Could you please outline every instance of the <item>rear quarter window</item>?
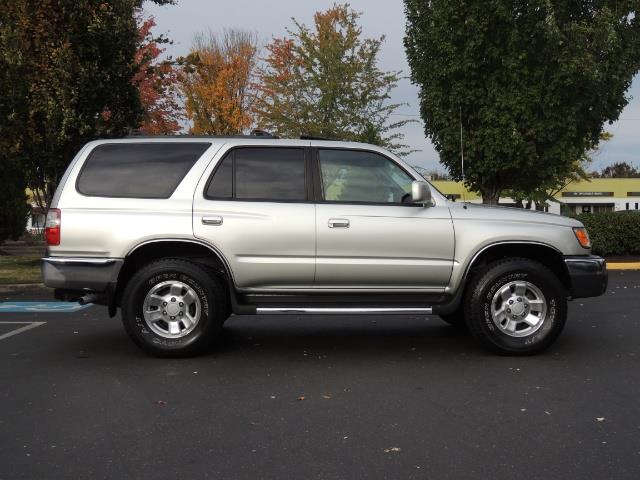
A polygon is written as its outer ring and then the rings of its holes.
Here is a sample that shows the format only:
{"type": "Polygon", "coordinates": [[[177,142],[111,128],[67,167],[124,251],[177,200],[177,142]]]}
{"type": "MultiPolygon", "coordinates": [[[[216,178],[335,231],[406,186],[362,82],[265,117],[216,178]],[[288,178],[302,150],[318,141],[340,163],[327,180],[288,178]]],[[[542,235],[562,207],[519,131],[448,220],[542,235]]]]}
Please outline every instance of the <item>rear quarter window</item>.
{"type": "Polygon", "coordinates": [[[77,179],[76,186],[79,193],[89,196],[144,198],[169,198],[187,173],[204,152],[210,147],[210,143],[194,143],[190,142],[170,143],[161,142],[157,143],[111,143],[100,145],[93,150],[85,162],[77,179]]]}

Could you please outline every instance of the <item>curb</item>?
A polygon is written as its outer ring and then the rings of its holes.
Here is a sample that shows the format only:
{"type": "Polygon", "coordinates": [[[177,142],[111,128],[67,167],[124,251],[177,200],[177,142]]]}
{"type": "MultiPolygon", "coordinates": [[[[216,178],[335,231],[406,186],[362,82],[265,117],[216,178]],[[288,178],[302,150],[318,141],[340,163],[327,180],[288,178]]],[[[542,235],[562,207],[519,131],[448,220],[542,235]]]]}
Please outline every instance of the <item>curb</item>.
{"type": "Polygon", "coordinates": [[[30,284],[8,284],[0,285],[0,293],[7,293],[19,291],[26,291],[41,290],[43,291],[50,290],[50,288],[45,286],[43,283],[32,283],[30,284]]]}
{"type": "Polygon", "coordinates": [[[610,270],[640,270],[640,262],[633,262],[615,263],[617,262],[609,263],[607,261],[607,269],[610,270]]]}

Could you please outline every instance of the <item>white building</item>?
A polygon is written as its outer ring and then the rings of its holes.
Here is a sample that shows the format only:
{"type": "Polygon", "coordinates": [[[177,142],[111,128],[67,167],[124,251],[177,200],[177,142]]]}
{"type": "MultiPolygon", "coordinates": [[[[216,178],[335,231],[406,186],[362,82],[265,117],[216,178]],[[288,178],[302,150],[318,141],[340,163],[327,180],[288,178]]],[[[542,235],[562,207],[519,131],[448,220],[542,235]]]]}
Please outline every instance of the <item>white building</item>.
{"type": "MultiPolygon", "coordinates": [[[[545,205],[538,206],[538,209],[558,214],[568,212],[575,213],[584,213],[605,212],[627,210],[640,210],[640,178],[596,178],[589,181],[573,182],[555,196],[558,202],[549,202],[545,205]]],[[[481,198],[476,193],[468,191],[461,183],[452,181],[433,181],[432,183],[444,194],[455,200],[462,200],[474,203],[481,203],[481,198]]],[[[500,198],[500,204],[505,205],[513,204],[513,200],[509,198],[500,198]]],[[[533,204],[532,209],[537,208],[533,204]]]]}

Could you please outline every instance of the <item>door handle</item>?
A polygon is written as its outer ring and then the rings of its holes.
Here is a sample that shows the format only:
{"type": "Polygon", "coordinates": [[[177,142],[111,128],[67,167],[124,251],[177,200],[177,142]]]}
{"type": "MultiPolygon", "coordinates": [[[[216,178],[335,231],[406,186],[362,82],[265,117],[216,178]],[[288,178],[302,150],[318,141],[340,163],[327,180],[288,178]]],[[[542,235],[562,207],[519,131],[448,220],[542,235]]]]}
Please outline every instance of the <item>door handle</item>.
{"type": "Polygon", "coordinates": [[[328,224],[329,228],[349,228],[351,222],[347,219],[342,219],[332,218],[328,220],[328,224]]]}
{"type": "Polygon", "coordinates": [[[221,216],[203,216],[201,220],[202,224],[205,225],[211,225],[218,226],[223,224],[223,217],[221,216]]]}

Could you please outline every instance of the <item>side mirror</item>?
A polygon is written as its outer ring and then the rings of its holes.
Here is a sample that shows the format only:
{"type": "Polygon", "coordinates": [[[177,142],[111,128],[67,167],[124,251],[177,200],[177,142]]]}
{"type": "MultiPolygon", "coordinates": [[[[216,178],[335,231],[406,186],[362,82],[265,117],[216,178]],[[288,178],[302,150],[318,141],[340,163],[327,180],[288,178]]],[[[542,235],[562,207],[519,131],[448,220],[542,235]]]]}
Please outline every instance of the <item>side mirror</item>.
{"type": "Polygon", "coordinates": [[[429,186],[426,182],[418,181],[412,181],[412,202],[420,204],[431,204],[431,191],[429,186]]]}

